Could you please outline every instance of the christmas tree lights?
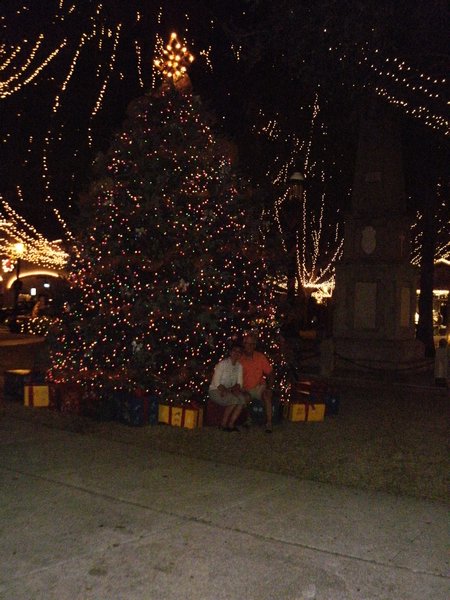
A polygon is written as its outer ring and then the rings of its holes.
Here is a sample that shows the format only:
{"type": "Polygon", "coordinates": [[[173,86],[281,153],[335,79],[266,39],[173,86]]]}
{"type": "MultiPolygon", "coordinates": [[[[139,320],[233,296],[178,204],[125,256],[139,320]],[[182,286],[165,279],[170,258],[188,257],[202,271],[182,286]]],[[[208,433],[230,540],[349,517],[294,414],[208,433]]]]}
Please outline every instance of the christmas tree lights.
{"type": "Polygon", "coordinates": [[[271,341],[270,330],[274,317],[259,260],[248,258],[252,243],[238,192],[239,183],[228,155],[228,143],[215,135],[210,123],[212,118],[186,85],[178,86],[179,80],[188,78],[183,63],[172,58],[172,46],[191,62],[190,55],[173,34],[164,59],[172,65],[159,65],[165,81],[158,89],[132,102],[128,109],[128,117],[122,129],[113,140],[108,153],[98,159],[97,174],[82,209],[81,227],[75,241],[76,251],[72,258],[70,279],[74,294],[69,311],[62,320],[59,341],[54,350],[52,376],[55,381],[75,381],[101,392],[121,387],[133,390],[139,387],[151,390],[168,402],[188,398],[202,399],[214,365],[225,354],[228,341],[257,326],[265,342],[271,341]]]}

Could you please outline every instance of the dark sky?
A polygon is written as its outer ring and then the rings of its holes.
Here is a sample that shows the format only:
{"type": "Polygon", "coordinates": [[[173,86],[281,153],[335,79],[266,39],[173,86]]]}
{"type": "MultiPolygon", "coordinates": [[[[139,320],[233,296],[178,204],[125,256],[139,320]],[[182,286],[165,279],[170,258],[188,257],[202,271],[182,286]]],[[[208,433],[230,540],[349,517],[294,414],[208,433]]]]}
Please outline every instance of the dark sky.
{"type": "MultiPolygon", "coordinates": [[[[165,40],[173,29],[184,35],[197,59],[192,71],[192,79],[200,93],[213,98],[217,91],[217,83],[213,84],[215,76],[198,52],[213,45],[217,48],[215,62],[225,54],[229,63],[234,59],[214,14],[224,11],[220,2],[164,2],[160,3],[131,0],[127,2],[105,1],[103,10],[98,9],[100,2],[85,1],[63,2],[59,0],[36,2],[26,1],[2,3],[3,15],[0,23],[5,51],[1,61],[13,57],[2,73],[1,123],[2,147],[0,179],[0,194],[40,228],[50,231],[56,227],[52,208],[57,205],[68,222],[75,211],[77,195],[87,180],[90,165],[97,152],[107,148],[112,133],[123,121],[128,102],[152,88],[152,63],[157,33],[165,40]],[[47,58],[60,47],[58,54],[36,74],[47,58]],[[17,191],[18,185],[22,192],[20,196],[17,191]]],[[[227,11],[234,11],[239,2],[227,2],[227,11]]],[[[226,94],[226,85],[222,85],[221,94],[226,94]]]]}
{"type": "MultiPolygon", "coordinates": [[[[308,135],[314,84],[321,78],[338,92],[347,73],[342,67],[350,58],[334,63],[321,63],[319,51],[338,39],[345,41],[350,34],[367,35],[367,23],[356,33],[351,30],[351,12],[337,11],[335,4],[321,0],[314,4],[280,0],[280,14],[272,14],[275,3],[262,0],[253,14],[245,0],[168,1],[154,2],[104,0],[102,10],[98,0],[48,0],[44,2],[8,0],[2,2],[0,27],[4,51],[0,57],[1,111],[0,127],[2,143],[0,167],[0,194],[22,214],[47,235],[62,235],[52,210],[57,207],[69,224],[76,211],[76,198],[88,181],[92,160],[98,152],[107,148],[112,132],[121,126],[128,102],[153,87],[151,66],[157,33],[165,40],[174,28],[185,39],[196,58],[191,73],[194,89],[217,114],[218,123],[239,147],[241,167],[258,178],[265,177],[260,156],[287,152],[288,146],[282,137],[279,144],[257,150],[253,127],[275,116],[288,134],[308,135]],[[240,27],[244,32],[241,42],[249,45],[254,61],[237,60],[237,43],[233,35],[240,27]],[[57,55],[46,64],[46,60],[57,50],[57,55]]],[[[327,95],[321,105],[322,113],[328,124],[329,146],[334,150],[334,162],[348,165],[354,139],[341,133],[352,110],[352,96],[327,95]]],[[[410,100],[411,88],[396,89],[392,77],[402,74],[394,64],[385,62],[386,55],[370,54],[358,84],[375,77],[392,93],[411,102],[411,108],[423,106],[438,112],[446,102],[431,107],[430,94],[410,100]]],[[[406,33],[393,15],[390,25],[403,52],[416,59],[417,69],[406,76],[412,85],[430,74],[435,78],[443,71],[449,57],[422,59],[419,37],[406,33]],[[426,67],[437,64],[434,74],[426,67]]],[[[426,124],[418,119],[408,134],[421,145],[426,124]]],[[[443,2],[428,2],[426,14],[438,19],[443,2]]],[[[448,139],[440,129],[436,135],[431,131],[429,145],[448,139]]],[[[449,88],[429,81],[427,86],[442,96],[449,88]]],[[[412,124],[415,117],[410,114],[407,118],[412,124]]],[[[357,1],[343,3],[359,6],[357,1]]],[[[343,45],[338,52],[346,53],[343,45]]]]}

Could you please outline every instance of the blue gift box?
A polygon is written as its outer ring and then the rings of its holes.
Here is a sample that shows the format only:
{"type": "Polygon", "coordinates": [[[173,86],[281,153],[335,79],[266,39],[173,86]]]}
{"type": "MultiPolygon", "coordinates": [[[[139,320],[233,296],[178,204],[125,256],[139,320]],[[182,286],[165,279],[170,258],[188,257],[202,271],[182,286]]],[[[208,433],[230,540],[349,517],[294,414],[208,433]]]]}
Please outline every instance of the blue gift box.
{"type": "Polygon", "coordinates": [[[152,396],[138,396],[132,392],[122,391],[116,391],[114,394],[117,404],[118,420],[123,423],[132,426],[143,426],[158,423],[158,399],[152,396]]]}
{"type": "MultiPolygon", "coordinates": [[[[266,420],[264,407],[262,401],[253,400],[247,407],[250,417],[253,422],[257,424],[265,424],[266,420]]],[[[278,422],[280,419],[280,405],[278,400],[273,398],[272,401],[272,422],[278,422]]]]}
{"type": "Polygon", "coordinates": [[[340,406],[340,400],[337,394],[333,392],[328,392],[325,397],[325,415],[328,416],[338,415],[340,406]]]}
{"type": "Polygon", "coordinates": [[[45,383],[45,373],[34,371],[27,369],[17,369],[13,370],[7,370],[4,374],[4,400],[23,402],[24,398],[24,385],[41,385],[45,383]]]}

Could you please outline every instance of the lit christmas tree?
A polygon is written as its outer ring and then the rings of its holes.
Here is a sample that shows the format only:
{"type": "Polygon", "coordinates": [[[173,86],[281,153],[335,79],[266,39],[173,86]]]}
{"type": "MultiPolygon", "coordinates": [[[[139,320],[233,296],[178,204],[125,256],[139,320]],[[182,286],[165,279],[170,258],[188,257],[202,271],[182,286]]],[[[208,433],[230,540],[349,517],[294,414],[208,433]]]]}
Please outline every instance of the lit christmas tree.
{"type": "Polygon", "coordinates": [[[227,342],[248,329],[258,327],[267,341],[271,316],[256,244],[250,240],[238,194],[238,183],[229,157],[230,145],[212,132],[210,115],[192,92],[186,70],[192,58],[173,33],[161,59],[154,62],[165,80],[159,89],[132,102],[122,130],[116,135],[107,154],[97,161],[97,176],[81,206],[82,216],[71,268],[71,281],[74,297],[61,323],[61,332],[53,353],[52,378],[56,381],[76,381],[101,391],[121,388],[150,390],[168,401],[191,397],[201,399],[215,364],[225,354],[227,342]]]}

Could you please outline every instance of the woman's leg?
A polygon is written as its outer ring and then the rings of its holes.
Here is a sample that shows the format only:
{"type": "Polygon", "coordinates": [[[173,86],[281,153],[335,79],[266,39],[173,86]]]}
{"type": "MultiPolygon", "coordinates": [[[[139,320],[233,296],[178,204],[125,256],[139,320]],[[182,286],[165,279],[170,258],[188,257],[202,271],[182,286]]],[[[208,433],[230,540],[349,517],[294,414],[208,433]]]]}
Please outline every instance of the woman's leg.
{"type": "Polygon", "coordinates": [[[209,390],[209,396],[213,402],[223,407],[223,414],[221,423],[220,427],[224,429],[232,427],[237,416],[233,419],[232,417],[233,409],[236,409],[236,404],[244,402],[243,400],[228,391],[222,394],[217,390],[209,390]]]}
{"type": "Polygon", "coordinates": [[[235,405],[229,405],[224,407],[223,418],[222,417],[221,427],[224,428],[231,426],[232,426],[230,422],[229,424],[229,418],[231,422],[231,418],[230,418],[234,408],[235,408],[235,405]]]}
{"type": "Polygon", "coordinates": [[[234,427],[237,420],[242,411],[244,405],[240,404],[238,405],[234,405],[230,408],[234,409],[231,412],[229,420],[229,425],[230,427],[234,427]]]}

